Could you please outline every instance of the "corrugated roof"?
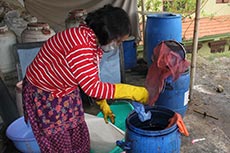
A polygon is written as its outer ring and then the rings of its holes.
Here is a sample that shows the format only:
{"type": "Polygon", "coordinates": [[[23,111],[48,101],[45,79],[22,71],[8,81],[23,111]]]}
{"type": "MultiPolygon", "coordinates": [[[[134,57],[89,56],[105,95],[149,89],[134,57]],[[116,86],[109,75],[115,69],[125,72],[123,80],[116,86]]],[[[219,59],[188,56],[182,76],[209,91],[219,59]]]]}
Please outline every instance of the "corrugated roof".
{"type": "MultiPolygon", "coordinates": [[[[224,15],[224,16],[206,17],[200,18],[199,25],[199,38],[201,38],[207,36],[212,36],[221,34],[225,34],[229,33],[230,35],[230,15],[224,15]]],[[[182,36],[183,40],[188,40],[192,39],[194,30],[194,19],[184,19],[182,22],[182,36]]]]}

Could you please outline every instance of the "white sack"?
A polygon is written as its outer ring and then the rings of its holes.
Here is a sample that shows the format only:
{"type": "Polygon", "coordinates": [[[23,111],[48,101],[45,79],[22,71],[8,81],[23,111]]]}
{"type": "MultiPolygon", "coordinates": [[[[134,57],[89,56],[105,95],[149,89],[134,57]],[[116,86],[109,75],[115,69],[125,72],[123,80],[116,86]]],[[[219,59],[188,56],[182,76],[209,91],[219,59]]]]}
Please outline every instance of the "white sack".
{"type": "Polygon", "coordinates": [[[96,116],[85,113],[85,118],[87,125],[89,129],[90,137],[91,149],[93,152],[94,153],[108,153],[116,147],[116,141],[118,140],[122,140],[124,137],[125,133],[121,130],[119,129],[111,123],[106,124],[103,118],[100,118],[96,116]]]}

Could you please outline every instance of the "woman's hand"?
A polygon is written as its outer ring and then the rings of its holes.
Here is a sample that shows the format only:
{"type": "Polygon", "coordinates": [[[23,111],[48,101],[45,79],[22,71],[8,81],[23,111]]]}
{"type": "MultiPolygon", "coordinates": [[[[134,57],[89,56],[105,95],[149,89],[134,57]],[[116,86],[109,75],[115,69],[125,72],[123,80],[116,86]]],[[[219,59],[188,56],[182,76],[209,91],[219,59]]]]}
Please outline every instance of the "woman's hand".
{"type": "Polygon", "coordinates": [[[129,99],[143,104],[147,104],[149,94],[148,96],[148,90],[147,92],[146,88],[138,86],[131,85],[125,84],[115,84],[115,90],[114,99],[129,99]]]}
{"type": "Polygon", "coordinates": [[[111,110],[110,107],[107,102],[106,99],[104,99],[102,100],[97,101],[95,102],[99,105],[102,112],[103,113],[105,122],[108,123],[108,117],[110,119],[111,123],[113,123],[114,125],[115,121],[115,116],[111,110]]]}

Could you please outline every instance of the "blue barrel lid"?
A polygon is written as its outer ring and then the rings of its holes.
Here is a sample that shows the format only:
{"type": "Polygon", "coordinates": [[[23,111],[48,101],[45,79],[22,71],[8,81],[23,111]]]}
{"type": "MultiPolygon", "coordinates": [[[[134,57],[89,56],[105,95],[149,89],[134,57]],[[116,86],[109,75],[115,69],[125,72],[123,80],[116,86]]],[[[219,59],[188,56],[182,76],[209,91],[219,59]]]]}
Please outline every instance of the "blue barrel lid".
{"type": "Polygon", "coordinates": [[[135,36],[130,36],[125,40],[123,41],[134,41],[135,40],[135,36]]]}
{"type": "Polygon", "coordinates": [[[179,18],[182,16],[179,14],[177,14],[169,12],[163,12],[159,13],[156,13],[147,15],[147,17],[156,18],[179,18]]]}

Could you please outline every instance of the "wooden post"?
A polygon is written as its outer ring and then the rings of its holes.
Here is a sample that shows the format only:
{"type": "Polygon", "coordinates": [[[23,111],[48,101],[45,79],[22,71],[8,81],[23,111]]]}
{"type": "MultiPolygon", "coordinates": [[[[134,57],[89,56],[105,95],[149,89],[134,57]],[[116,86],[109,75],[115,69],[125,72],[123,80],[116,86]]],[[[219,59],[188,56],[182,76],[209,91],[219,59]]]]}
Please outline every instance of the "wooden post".
{"type": "Polygon", "coordinates": [[[120,61],[120,67],[121,77],[121,81],[122,83],[126,83],[125,69],[124,60],[125,60],[124,57],[124,51],[122,43],[119,47],[119,51],[120,61]]]}
{"type": "Polygon", "coordinates": [[[142,41],[144,45],[145,30],[145,17],[144,13],[145,9],[144,4],[144,0],[141,0],[141,7],[142,15],[141,13],[142,17],[142,34],[143,38],[142,41]]]}
{"type": "Polygon", "coordinates": [[[191,63],[191,67],[190,76],[191,76],[190,83],[190,92],[189,99],[192,100],[193,89],[195,80],[196,68],[196,62],[197,54],[198,40],[199,28],[200,12],[201,1],[200,0],[196,0],[196,6],[195,21],[194,25],[193,42],[193,47],[191,63]]]}

